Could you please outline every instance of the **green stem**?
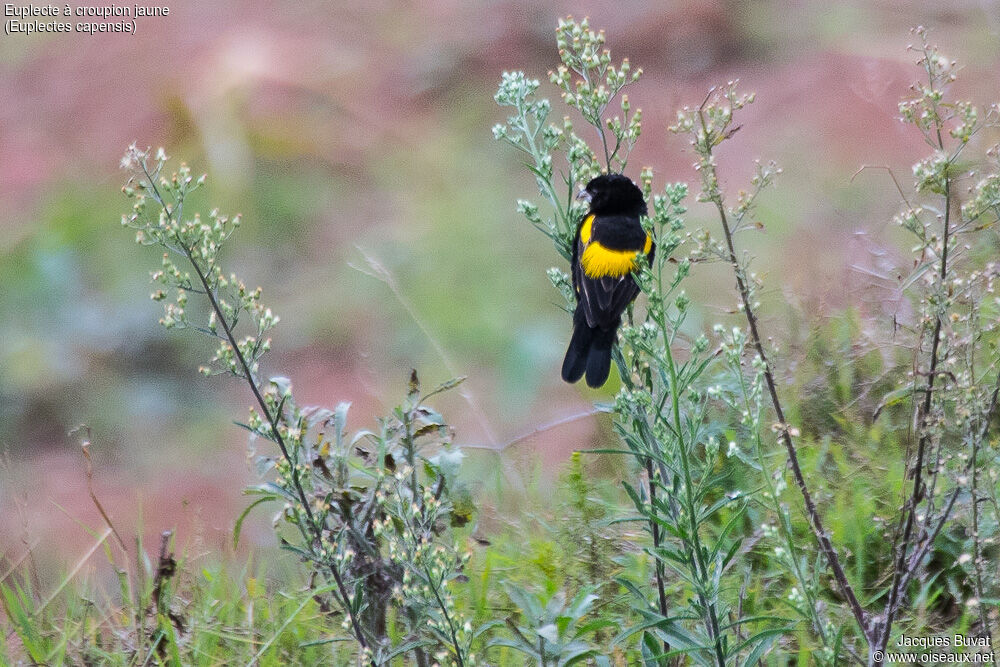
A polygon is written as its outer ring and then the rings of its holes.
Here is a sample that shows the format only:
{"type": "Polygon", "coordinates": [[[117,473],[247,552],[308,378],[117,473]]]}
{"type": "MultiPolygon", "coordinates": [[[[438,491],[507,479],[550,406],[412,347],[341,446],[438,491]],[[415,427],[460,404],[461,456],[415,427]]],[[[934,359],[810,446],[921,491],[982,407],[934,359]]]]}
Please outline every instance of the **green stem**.
{"type": "MultiPolygon", "coordinates": [[[[300,523],[299,528],[308,542],[322,543],[322,528],[317,522],[309,504],[300,480],[295,460],[291,455],[278,429],[277,417],[270,410],[260,391],[249,365],[239,347],[227,318],[218,301],[209,283],[206,275],[196,260],[191,249],[178,238],[181,250],[193,267],[208,298],[211,306],[224,330],[226,338],[238,361],[256,402],[266,418],[282,455],[289,465],[293,484],[314,535],[309,539],[300,523]]],[[[342,577],[337,567],[331,564],[329,566],[342,600],[342,606],[347,610],[355,636],[363,649],[369,649],[368,642],[355,615],[342,577]]],[[[162,197],[143,160],[141,165],[155,199],[166,213],[170,223],[175,224],[173,213],[162,197]]]]}
{"type": "Polygon", "coordinates": [[[459,667],[464,667],[463,656],[463,652],[457,639],[457,635],[452,621],[445,604],[439,594],[438,587],[434,584],[430,572],[425,569],[425,573],[429,585],[448,626],[457,662],[459,667]]]}
{"type": "MultiPolygon", "coordinates": [[[[725,658],[715,602],[706,598],[703,590],[710,585],[710,578],[702,549],[697,518],[697,509],[693,494],[693,484],[689,456],[691,443],[685,443],[682,438],[683,424],[680,409],[680,395],[676,365],[668,346],[666,356],[671,383],[671,406],[675,429],[678,435],[678,445],[685,485],[685,499],[694,556],[695,574],[700,581],[698,595],[708,615],[708,632],[713,641],[718,667],[726,667],[725,658]]],[[[666,330],[664,319],[660,325],[666,330]]]]}
{"type": "MultiPolygon", "coordinates": [[[[649,482],[650,504],[651,517],[649,521],[653,539],[654,549],[658,554],[661,543],[661,537],[659,523],[656,518],[656,507],[657,503],[656,490],[656,477],[651,458],[646,458],[646,469],[649,482]]],[[[665,576],[664,567],[660,557],[655,557],[655,574],[658,596],[659,613],[665,618],[667,614],[667,605],[664,580],[665,576]]],[[[669,642],[663,641],[663,648],[665,653],[669,652],[669,642]]]]}

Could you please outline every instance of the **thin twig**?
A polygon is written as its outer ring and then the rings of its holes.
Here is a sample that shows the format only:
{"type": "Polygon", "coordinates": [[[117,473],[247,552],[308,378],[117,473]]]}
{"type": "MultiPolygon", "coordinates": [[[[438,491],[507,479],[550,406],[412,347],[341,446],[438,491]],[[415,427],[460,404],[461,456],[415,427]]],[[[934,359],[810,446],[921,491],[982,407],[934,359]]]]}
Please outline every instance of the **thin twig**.
{"type": "MultiPolygon", "coordinates": [[[[930,533],[921,539],[919,547],[910,558],[904,575],[899,582],[900,589],[905,590],[915,574],[921,562],[941,531],[950,516],[962,488],[958,486],[953,490],[948,502],[930,533]]],[[[982,442],[986,440],[992,420],[1000,406],[1000,372],[998,374],[991,400],[978,441],[982,442]]],[[[975,463],[975,458],[971,458],[967,463],[963,473],[968,473],[975,463]]],[[[898,601],[893,613],[898,609],[899,603],[898,601]]]]}
{"type": "MultiPolygon", "coordinates": [[[[85,429],[86,436],[81,443],[81,450],[84,456],[86,464],[86,471],[87,487],[88,493],[93,503],[96,507],[105,523],[110,528],[120,547],[123,551],[127,553],[127,549],[121,536],[116,529],[108,514],[98,499],[94,490],[93,481],[93,470],[92,461],[89,449],[91,442],[91,431],[89,426],[83,425],[79,428],[85,429]]],[[[75,429],[69,433],[72,434],[80,429],[75,429]]]]}
{"type": "Polygon", "coordinates": [[[444,602],[440,596],[437,587],[432,583],[431,572],[425,569],[425,574],[427,575],[429,586],[441,610],[448,625],[449,631],[453,645],[455,649],[455,657],[459,667],[464,667],[464,663],[454,624],[444,602]]]}
{"type": "Polygon", "coordinates": [[[478,445],[461,445],[462,448],[468,448],[491,449],[499,452],[507,449],[512,446],[531,439],[548,431],[580,420],[600,414],[606,413],[606,411],[597,408],[593,408],[588,410],[563,417],[541,425],[502,444],[497,447],[478,445]]]}
{"type": "MultiPolygon", "coordinates": [[[[902,593],[900,583],[907,573],[907,553],[910,547],[917,509],[923,497],[923,473],[925,452],[930,439],[928,419],[931,411],[942,326],[942,313],[937,311],[932,336],[926,387],[923,401],[917,413],[917,427],[920,431],[917,448],[915,465],[912,470],[913,482],[911,494],[904,507],[901,519],[903,523],[902,540],[899,546],[887,603],[877,649],[883,649],[887,645],[899,598],[902,593]]],[[[944,184],[944,209],[942,250],[939,268],[939,287],[943,289],[947,278],[950,231],[951,193],[951,180],[946,174],[944,184]]],[[[939,125],[937,133],[939,148],[943,150],[943,141],[939,125]]],[[[954,495],[945,516],[949,514],[954,501],[954,495]]]]}
{"type": "MultiPolygon", "coordinates": [[[[223,328],[227,340],[243,372],[244,377],[260,409],[266,418],[282,456],[289,464],[292,481],[313,533],[312,539],[322,544],[322,526],[316,521],[302,485],[297,467],[280,433],[277,420],[278,416],[272,413],[262,395],[248,363],[237,342],[227,317],[219,303],[205,273],[195,258],[191,248],[181,242],[180,249],[193,267],[214,312],[223,328]]],[[[356,638],[363,649],[368,649],[369,645],[352,607],[345,583],[339,569],[331,563],[329,567],[350,620],[356,638]]],[[[165,202],[146,166],[145,160],[141,160],[140,164],[156,200],[164,210],[170,222],[174,223],[174,212],[165,202]]]]}
{"type": "MultiPolygon", "coordinates": [[[[1000,373],[998,373],[997,379],[988,408],[983,419],[983,427],[979,438],[973,441],[973,453],[970,461],[972,478],[971,486],[973,521],[973,562],[975,574],[976,594],[979,602],[980,621],[982,625],[981,633],[992,639],[992,632],[990,628],[985,605],[981,604],[984,590],[979,531],[978,489],[977,491],[978,464],[977,459],[979,446],[985,442],[989,432],[989,427],[1000,396],[1000,373]]],[[[991,654],[993,649],[991,643],[991,654]]]]}
{"type": "Polygon", "coordinates": [[[914,210],[911,204],[910,204],[893,171],[888,165],[876,165],[864,164],[851,177],[849,182],[853,183],[856,177],[863,171],[867,169],[883,169],[887,171],[897,190],[898,191],[903,202],[909,211],[914,210]]]}
{"type": "MultiPolygon", "coordinates": [[[[738,290],[750,331],[752,343],[764,367],[763,372],[769,395],[780,426],[779,436],[786,450],[787,456],[794,478],[802,496],[813,533],[851,610],[862,632],[868,637],[867,615],[859,602],[842,566],[838,553],[830,541],[804,477],[776,387],[771,364],[767,357],[758,328],[758,323],[744,273],[738,262],[732,233],[720,192],[711,198],[717,209],[727,243],[728,259],[735,273],[738,290]]],[[[699,111],[704,136],[708,137],[708,129],[703,114],[699,111]]],[[[703,149],[711,156],[711,146],[706,140],[703,149]]]]}

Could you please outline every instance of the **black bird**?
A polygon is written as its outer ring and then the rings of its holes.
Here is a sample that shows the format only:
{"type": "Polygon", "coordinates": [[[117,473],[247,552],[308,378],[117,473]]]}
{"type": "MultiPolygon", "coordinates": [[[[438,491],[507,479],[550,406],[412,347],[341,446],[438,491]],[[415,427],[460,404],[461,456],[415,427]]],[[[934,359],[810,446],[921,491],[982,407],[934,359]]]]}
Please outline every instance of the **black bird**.
{"type": "Polygon", "coordinates": [[[611,351],[623,313],[640,291],[631,273],[640,266],[640,254],[647,254],[652,258],[655,248],[653,241],[640,225],[640,218],[648,213],[641,190],[624,174],[606,174],[592,179],[579,196],[589,201],[589,212],[583,217],[576,234],[571,262],[573,287],[578,301],[574,316],[574,329],[562,367],[562,379],[573,384],[586,374],[587,385],[598,388],[606,382],[610,371],[611,351]]]}

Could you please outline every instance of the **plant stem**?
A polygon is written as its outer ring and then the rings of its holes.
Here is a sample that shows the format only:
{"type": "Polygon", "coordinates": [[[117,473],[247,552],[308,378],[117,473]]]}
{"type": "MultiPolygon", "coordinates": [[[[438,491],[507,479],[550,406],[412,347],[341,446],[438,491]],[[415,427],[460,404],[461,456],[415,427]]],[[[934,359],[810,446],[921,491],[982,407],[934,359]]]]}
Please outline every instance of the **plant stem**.
{"type": "MultiPolygon", "coordinates": [[[[786,524],[786,510],[782,506],[773,476],[766,459],[758,422],[753,431],[754,448],[767,488],[767,494],[773,502],[773,509],[780,532],[790,555],[789,561],[792,566],[793,572],[806,598],[810,620],[823,645],[828,647],[828,638],[821,619],[817,612],[815,591],[806,578],[799,559],[799,550],[793,535],[786,524]]],[[[749,392],[744,375],[739,368],[735,368],[744,401],[744,407],[748,414],[754,414],[759,419],[760,401],[755,406],[751,403],[749,392]]]]}
{"type": "MultiPolygon", "coordinates": [[[[838,553],[830,541],[803,474],[785,417],[783,407],[777,392],[773,372],[764,348],[744,271],[740,266],[737,257],[732,233],[721,194],[717,190],[711,198],[717,209],[723,229],[728,251],[728,260],[733,268],[742,305],[750,331],[753,346],[762,363],[766,386],[779,423],[779,436],[786,450],[788,461],[803,499],[812,530],[821,550],[829,565],[839,588],[846,599],[853,615],[861,630],[870,643],[867,615],[861,606],[841,564],[838,553]]],[[[712,150],[711,144],[706,140],[701,147],[710,157],[712,150]]],[[[703,133],[707,139],[709,132],[702,116],[703,133]]]]}
{"type": "MultiPolygon", "coordinates": [[[[289,465],[293,483],[313,533],[312,539],[322,544],[322,528],[316,521],[302,486],[295,461],[292,457],[279,431],[276,416],[272,414],[262,395],[252,372],[236,340],[227,317],[220,306],[204,272],[196,260],[191,249],[178,239],[181,250],[194,269],[216,316],[222,326],[228,342],[239,363],[256,402],[266,418],[282,455],[289,465]]],[[[350,619],[355,636],[363,649],[368,649],[369,645],[351,606],[346,587],[338,568],[330,563],[330,569],[350,619]]],[[[169,221],[174,224],[173,212],[163,199],[143,160],[141,164],[155,198],[166,213],[169,221]]]]}
{"type": "Polygon", "coordinates": [[[972,503],[972,527],[974,580],[976,597],[979,602],[979,612],[981,627],[980,632],[985,636],[991,636],[991,633],[985,607],[981,602],[984,592],[982,567],[980,560],[981,555],[979,531],[979,522],[977,476],[978,470],[977,461],[979,442],[977,439],[973,444],[971,480],[970,490],[972,503]]]}
{"type": "MultiPolygon", "coordinates": [[[[900,584],[908,569],[907,558],[918,506],[923,496],[923,472],[925,451],[930,438],[927,421],[930,414],[938,361],[938,350],[940,342],[942,326],[942,312],[936,312],[929,361],[929,367],[923,402],[918,412],[917,423],[921,431],[918,441],[915,466],[912,470],[914,480],[911,493],[904,509],[905,520],[901,543],[899,547],[880,635],[877,639],[879,649],[884,649],[887,645],[899,598],[903,593],[900,584]]],[[[942,250],[939,271],[939,286],[943,291],[947,275],[950,234],[951,180],[946,175],[944,186],[944,213],[942,250]]],[[[939,125],[937,134],[939,146],[943,146],[939,125]]],[[[912,567],[917,567],[920,563],[913,563],[912,567]]]]}
{"type": "MultiPolygon", "coordinates": [[[[656,507],[656,480],[652,460],[647,457],[646,462],[646,468],[649,484],[650,501],[652,517],[650,521],[654,546],[654,549],[658,551],[661,544],[661,536],[658,523],[655,519],[656,507]]],[[[655,574],[657,586],[660,615],[666,617],[667,613],[667,606],[664,581],[664,570],[662,560],[655,558],[655,574]]],[[[669,653],[669,643],[664,640],[664,651],[669,653]]]]}
{"type": "MultiPolygon", "coordinates": [[[[654,551],[658,552],[663,541],[657,516],[656,473],[660,473],[659,477],[665,484],[666,476],[660,468],[654,470],[652,457],[643,457],[647,473],[650,498],[649,517],[648,521],[653,539],[654,551]]],[[[659,613],[665,618],[667,614],[667,603],[665,589],[665,573],[662,561],[658,555],[654,557],[655,563],[654,568],[657,586],[659,613]]],[[[641,434],[646,447],[651,451],[656,451],[658,447],[658,442],[651,432],[646,418],[643,414],[641,417],[634,417],[633,421],[641,434]]],[[[634,385],[631,379],[630,370],[626,365],[622,354],[616,354],[615,359],[622,382],[630,391],[634,389],[634,385]]],[[[663,644],[664,653],[670,653],[670,643],[664,639],[663,644]]],[[[643,458],[637,455],[636,459],[643,458]]]]}
{"type": "MultiPolygon", "coordinates": [[[[983,626],[982,631],[984,635],[993,639],[985,607],[982,603],[984,589],[982,567],[980,560],[981,552],[979,538],[979,527],[977,485],[977,456],[979,446],[986,441],[989,431],[990,422],[997,407],[1000,396],[1000,373],[998,373],[997,381],[994,387],[990,404],[985,415],[982,431],[979,438],[974,441],[973,453],[971,462],[972,470],[972,482],[971,489],[973,505],[973,518],[974,562],[977,586],[977,597],[980,601],[980,620],[983,626]]],[[[991,640],[991,654],[993,653],[991,640]]]]}
{"type": "MultiPolygon", "coordinates": [[[[545,153],[537,146],[536,137],[541,125],[532,130],[529,125],[526,108],[520,107],[518,109],[520,124],[520,129],[526,139],[528,146],[527,152],[531,155],[537,169],[541,170],[545,162],[545,153]]],[[[556,210],[557,222],[561,223],[561,232],[568,234],[572,226],[569,216],[571,202],[568,203],[565,211],[560,205],[559,198],[550,179],[538,177],[536,173],[536,181],[544,191],[545,196],[556,210]]],[[[508,141],[517,148],[519,144],[508,141]]],[[[568,253],[565,259],[569,259],[568,253]]]]}
{"type": "Polygon", "coordinates": [[[434,584],[431,576],[431,572],[425,569],[425,574],[430,587],[441,610],[448,625],[449,631],[455,651],[455,656],[459,667],[464,667],[462,652],[453,623],[444,602],[440,596],[438,591],[438,587],[434,584]]]}
{"type": "MultiPolygon", "coordinates": [[[[678,378],[676,365],[668,346],[666,354],[670,379],[671,406],[674,424],[678,439],[678,448],[684,476],[686,512],[688,516],[696,576],[701,580],[699,588],[703,589],[711,583],[701,544],[698,522],[698,513],[693,494],[693,479],[691,473],[689,457],[690,448],[694,443],[684,443],[681,437],[683,426],[680,408],[680,393],[678,389],[678,378]]],[[[707,623],[710,636],[713,640],[718,667],[726,667],[725,654],[723,650],[721,636],[714,597],[711,601],[706,598],[702,590],[698,590],[698,595],[708,615],[707,623]]],[[[660,321],[661,326],[665,330],[665,321],[660,321]]]]}
{"type": "MultiPolygon", "coordinates": [[[[410,478],[412,499],[414,503],[419,503],[421,508],[424,506],[423,499],[419,493],[418,481],[417,477],[415,459],[415,445],[411,427],[412,411],[408,405],[408,410],[403,411],[402,421],[404,429],[404,437],[403,441],[406,448],[407,463],[411,470],[410,478]]],[[[411,409],[416,409],[416,405],[411,409]]]]}
{"type": "MultiPolygon", "coordinates": [[[[611,173],[612,154],[608,148],[608,143],[602,122],[603,108],[594,109],[594,115],[590,116],[581,109],[581,113],[590,124],[595,127],[600,137],[607,167],[608,173],[611,173]]],[[[584,65],[580,69],[576,70],[583,80],[588,88],[592,88],[593,84],[590,77],[588,68],[584,65]]]]}
{"type": "MultiPolygon", "coordinates": [[[[948,502],[941,513],[934,528],[915,550],[909,561],[905,572],[899,584],[899,590],[905,590],[908,586],[914,575],[919,564],[923,559],[940,532],[951,513],[961,491],[962,486],[956,486],[952,493],[948,502]]],[[[991,422],[1000,404],[1000,372],[998,374],[990,404],[985,416],[982,430],[978,438],[979,443],[984,442],[988,435],[991,422]]],[[[975,464],[975,455],[966,464],[965,472],[969,472],[970,468],[975,464]]]]}
{"type": "MultiPolygon", "coordinates": [[[[292,480],[314,534],[313,539],[322,544],[322,528],[316,520],[307,499],[299,477],[297,467],[289,452],[279,431],[276,417],[268,408],[250,370],[248,363],[239,348],[229,324],[214,295],[202,270],[193,257],[190,250],[186,246],[182,248],[193,266],[205,290],[214,311],[223,327],[229,343],[242,367],[248,384],[259,407],[266,417],[282,455],[289,464],[292,475],[292,480]]],[[[331,563],[329,567],[333,576],[345,609],[347,610],[354,634],[363,649],[368,649],[369,646],[352,607],[344,581],[338,568],[331,563]]]]}

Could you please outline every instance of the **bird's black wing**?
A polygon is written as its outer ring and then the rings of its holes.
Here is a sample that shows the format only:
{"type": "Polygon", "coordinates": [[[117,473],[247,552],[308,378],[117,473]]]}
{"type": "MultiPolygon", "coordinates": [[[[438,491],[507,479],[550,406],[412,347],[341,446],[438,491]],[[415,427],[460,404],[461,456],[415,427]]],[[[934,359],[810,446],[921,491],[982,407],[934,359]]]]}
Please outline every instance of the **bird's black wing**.
{"type": "Polygon", "coordinates": [[[605,330],[616,328],[619,324],[622,313],[641,291],[630,273],[617,278],[610,276],[595,278],[586,275],[579,261],[584,249],[583,244],[578,232],[574,245],[572,267],[572,279],[579,306],[583,311],[586,322],[589,327],[605,330]]]}
{"type": "Polygon", "coordinates": [[[581,219],[578,225],[572,246],[571,267],[571,279],[574,292],[579,299],[579,292],[578,273],[580,273],[579,260],[583,250],[581,240],[581,231],[589,214],[585,214],[581,219]]]}
{"type": "Polygon", "coordinates": [[[588,326],[605,330],[616,328],[620,322],[621,315],[638,294],[639,289],[632,276],[593,278],[585,275],[581,270],[579,280],[580,288],[578,292],[579,303],[583,309],[588,326]]]}

